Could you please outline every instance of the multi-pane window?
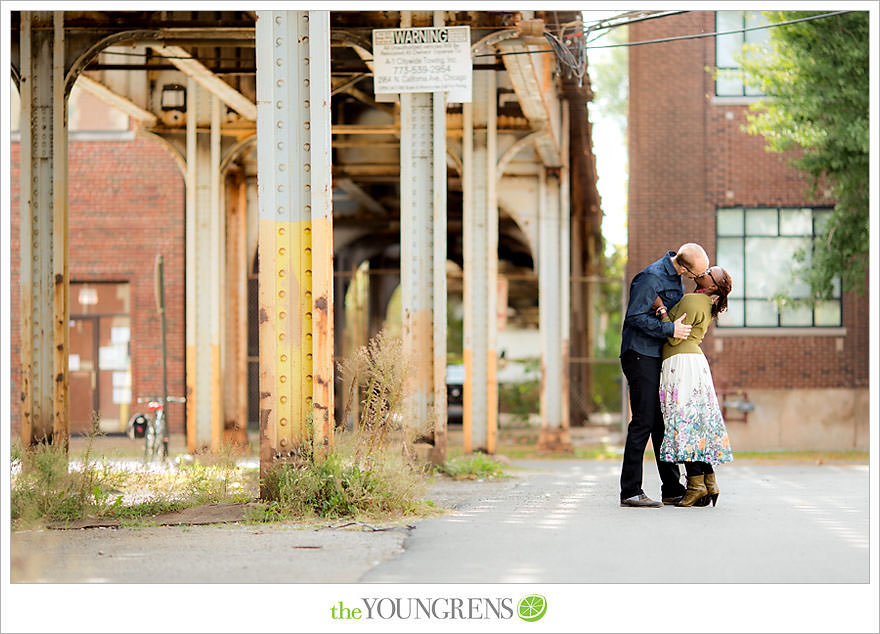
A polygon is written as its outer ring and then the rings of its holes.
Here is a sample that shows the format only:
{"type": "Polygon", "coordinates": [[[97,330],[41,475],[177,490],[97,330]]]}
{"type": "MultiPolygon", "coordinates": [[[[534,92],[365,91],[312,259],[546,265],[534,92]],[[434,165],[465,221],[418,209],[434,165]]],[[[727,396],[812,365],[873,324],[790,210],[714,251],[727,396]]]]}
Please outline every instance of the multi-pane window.
{"type": "Polygon", "coordinates": [[[769,29],[742,31],[744,29],[768,24],[766,17],[759,11],[716,11],[716,32],[721,33],[737,31],[726,35],[717,35],[715,39],[716,45],[716,66],[720,72],[716,80],[716,96],[759,96],[763,94],[760,90],[746,86],[738,72],[742,65],[736,59],[745,44],[761,44],[769,39],[769,29]]]}
{"type": "Polygon", "coordinates": [[[808,264],[814,237],[821,234],[831,210],[826,208],[738,208],[718,209],[716,214],[717,264],[728,271],[733,281],[733,290],[729,297],[729,309],[719,316],[718,326],[725,327],[841,327],[841,292],[839,279],[835,279],[831,299],[813,304],[802,301],[810,296],[809,286],[794,275],[800,266],[808,264]],[[808,255],[805,264],[798,263],[795,256],[798,251],[803,251],[808,255]]]}

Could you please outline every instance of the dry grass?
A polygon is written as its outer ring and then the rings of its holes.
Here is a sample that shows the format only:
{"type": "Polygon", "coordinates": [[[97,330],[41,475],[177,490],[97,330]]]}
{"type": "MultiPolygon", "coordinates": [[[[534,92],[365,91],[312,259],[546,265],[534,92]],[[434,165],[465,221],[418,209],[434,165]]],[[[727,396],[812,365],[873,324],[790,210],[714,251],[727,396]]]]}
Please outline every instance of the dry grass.
{"type": "Polygon", "coordinates": [[[101,435],[94,433],[88,436],[85,449],[78,455],[69,454],[62,446],[42,443],[26,449],[13,445],[10,502],[13,528],[24,528],[57,521],[69,521],[90,517],[118,518],[138,521],[155,514],[208,503],[248,501],[254,497],[258,489],[258,469],[246,469],[224,455],[212,457],[209,465],[196,461],[177,465],[150,463],[131,463],[94,455],[93,442],[101,435]]]}
{"type": "Polygon", "coordinates": [[[351,357],[340,362],[339,369],[345,380],[347,391],[343,420],[348,420],[356,406],[357,415],[353,431],[337,433],[334,449],[325,456],[309,452],[298,455],[293,462],[280,466],[266,476],[264,486],[271,503],[265,519],[324,517],[384,518],[432,512],[431,504],[421,501],[427,482],[424,469],[416,460],[411,444],[423,431],[404,416],[410,363],[404,357],[401,339],[380,332],[351,357]]]}

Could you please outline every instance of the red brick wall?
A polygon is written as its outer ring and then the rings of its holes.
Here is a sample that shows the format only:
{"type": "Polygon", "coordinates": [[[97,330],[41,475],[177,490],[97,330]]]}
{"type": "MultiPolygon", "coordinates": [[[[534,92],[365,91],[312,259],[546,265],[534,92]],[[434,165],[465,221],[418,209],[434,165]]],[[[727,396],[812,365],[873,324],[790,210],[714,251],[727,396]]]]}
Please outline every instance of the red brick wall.
{"type": "MultiPolygon", "coordinates": [[[[802,177],[787,165],[789,157],[766,152],[763,138],[741,131],[749,106],[713,103],[714,79],[705,69],[714,65],[714,38],[630,47],[629,158],[630,164],[628,273],[630,277],[668,250],[690,241],[701,243],[715,262],[715,211],[717,207],[744,206],[803,206],[832,204],[820,190],[812,200],[802,177]]],[[[712,333],[703,345],[719,388],[819,388],[868,386],[868,297],[846,294],[843,301],[843,325],[847,330],[840,347],[837,336],[724,337],[722,352],[717,352],[712,333]]],[[[714,31],[714,12],[704,11],[647,21],[630,27],[630,42],[714,31]]]]}
{"type": "MultiPolygon", "coordinates": [[[[628,208],[628,274],[630,278],[669,249],[673,250],[685,242],[697,242],[705,245],[714,235],[714,223],[706,215],[706,137],[704,95],[706,91],[703,45],[699,39],[676,43],[635,46],[629,49],[630,94],[628,126],[630,178],[628,208]]],[[[701,13],[687,13],[679,16],[647,21],[630,27],[630,41],[654,39],[669,34],[699,33],[702,29],[701,13]]]]}
{"type": "MultiPolygon", "coordinates": [[[[183,177],[171,154],[159,142],[137,138],[130,141],[108,141],[72,142],[69,147],[69,271],[71,281],[112,281],[130,283],[131,296],[132,396],[161,392],[161,330],[154,297],[154,264],[157,253],[165,257],[166,309],[169,395],[185,394],[185,304],[184,271],[185,194],[183,177]]],[[[12,390],[11,417],[13,438],[20,434],[19,319],[19,222],[19,146],[14,142],[11,146],[11,364],[12,390]]],[[[168,411],[173,432],[182,432],[184,423],[183,405],[171,404],[168,411]]]]}

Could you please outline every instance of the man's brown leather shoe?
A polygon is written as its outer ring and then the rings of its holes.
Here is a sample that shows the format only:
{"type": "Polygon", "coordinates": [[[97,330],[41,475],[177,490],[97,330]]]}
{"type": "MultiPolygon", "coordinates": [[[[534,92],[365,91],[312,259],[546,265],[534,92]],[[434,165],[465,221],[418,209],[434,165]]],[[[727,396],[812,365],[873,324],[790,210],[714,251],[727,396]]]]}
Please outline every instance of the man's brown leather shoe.
{"type": "Polygon", "coordinates": [[[662,497],[662,503],[665,505],[675,505],[683,499],[684,495],[678,495],[680,496],[662,497]]]}
{"type": "Polygon", "coordinates": [[[660,502],[655,501],[649,498],[644,494],[640,494],[637,496],[633,496],[633,497],[621,500],[620,505],[624,507],[660,508],[664,505],[660,502]]]}

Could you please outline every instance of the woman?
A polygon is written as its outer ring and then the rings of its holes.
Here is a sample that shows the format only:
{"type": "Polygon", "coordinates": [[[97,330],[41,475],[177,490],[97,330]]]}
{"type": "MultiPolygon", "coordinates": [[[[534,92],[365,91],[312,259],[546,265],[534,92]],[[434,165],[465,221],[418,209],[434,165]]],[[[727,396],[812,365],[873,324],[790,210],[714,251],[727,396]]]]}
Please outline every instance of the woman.
{"type": "Polygon", "coordinates": [[[657,316],[665,321],[673,321],[686,313],[683,323],[693,325],[688,339],[668,339],[663,348],[660,387],[660,403],[665,425],[665,434],[661,446],[661,459],[668,462],[684,463],[688,481],[687,490],[677,506],[707,506],[711,499],[713,506],[718,502],[719,490],[712,465],[731,462],[733,457],[728,436],[717,399],[709,366],[700,345],[712,320],[727,308],[727,299],[732,287],[730,276],[722,267],[714,266],[696,278],[697,288],[695,292],[685,294],[677,304],[667,311],[658,298],[655,302],[657,316]]]}

